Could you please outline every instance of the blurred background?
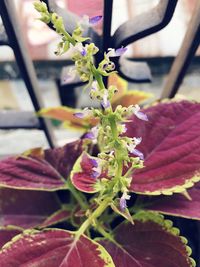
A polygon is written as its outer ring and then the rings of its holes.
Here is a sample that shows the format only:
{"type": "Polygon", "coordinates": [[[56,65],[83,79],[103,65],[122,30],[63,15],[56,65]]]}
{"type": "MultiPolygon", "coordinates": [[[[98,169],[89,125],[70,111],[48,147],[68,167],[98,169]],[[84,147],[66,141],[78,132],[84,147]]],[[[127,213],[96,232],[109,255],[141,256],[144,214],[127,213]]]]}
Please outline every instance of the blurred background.
{"type": "MultiPolygon", "coordinates": [[[[152,81],[149,83],[139,83],[125,82],[125,86],[130,90],[138,90],[142,92],[147,92],[152,94],[151,101],[158,99],[161,94],[168,74],[173,61],[177,55],[181,45],[195,7],[196,0],[179,0],[172,18],[170,22],[165,28],[158,32],[135,42],[129,45],[126,56],[147,62],[151,68],[152,81]]],[[[45,107],[59,106],[63,103],[58,85],[63,67],[69,64],[69,58],[65,55],[58,57],[53,53],[60,38],[56,33],[38,19],[38,13],[33,9],[33,0],[12,0],[13,6],[15,6],[17,13],[16,17],[22,31],[25,42],[28,49],[28,55],[34,63],[34,68],[38,77],[39,88],[45,107]]],[[[31,147],[49,146],[43,131],[35,129],[22,129],[3,127],[3,115],[5,111],[28,112],[34,112],[34,108],[25,84],[16,62],[13,51],[8,45],[0,45],[0,106],[1,114],[0,147],[0,156],[19,153],[31,147]]],[[[147,12],[158,4],[159,0],[114,0],[112,12],[111,36],[121,24],[133,18],[142,13],[147,12]]],[[[200,49],[197,49],[196,54],[192,61],[176,96],[178,99],[188,99],[200,101],[200,49]]],[[[55,4],[65,12],[69,11],[81,17],[86,14],[91,17],[97,15],[103,15],[104,9],[104,0],[87,0],[83,1],[75,0],[54,0],[55,4]]],[[[63,129],[60,125],[53,122],[53,130],[57,144],[60,145],[77,138],[81,134],[77,131],[67,129],[63,129]]],[[[73,92],[64,92],[70,96],[72,95],[75,100],[69,105],[80,108],[92,104],[86,95],[80,88],[80,86],[76,86],[73,92]]],[[[6,38],[6,32],[0,17],[0,40],[6,38]]],[[[103,32],[102,22],[93,29],[101,36],[103,32]]]]}

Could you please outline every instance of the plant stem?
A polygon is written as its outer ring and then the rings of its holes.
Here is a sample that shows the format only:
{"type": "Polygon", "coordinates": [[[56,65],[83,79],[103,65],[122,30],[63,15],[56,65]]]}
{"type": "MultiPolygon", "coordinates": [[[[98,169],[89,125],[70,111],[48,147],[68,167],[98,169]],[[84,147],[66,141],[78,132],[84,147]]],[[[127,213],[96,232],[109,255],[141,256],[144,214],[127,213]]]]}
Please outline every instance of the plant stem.
{"type": "Polygon", "coordinates": [[[77,232],[76,235],[76,239],[78,239],[86,230],[92,223],[92,222],[100,216],[105,210],[111,201],[114,196],[113,197],[109,197],[105,198],[99,206],[92,214],[81,226],[77,232]]]}

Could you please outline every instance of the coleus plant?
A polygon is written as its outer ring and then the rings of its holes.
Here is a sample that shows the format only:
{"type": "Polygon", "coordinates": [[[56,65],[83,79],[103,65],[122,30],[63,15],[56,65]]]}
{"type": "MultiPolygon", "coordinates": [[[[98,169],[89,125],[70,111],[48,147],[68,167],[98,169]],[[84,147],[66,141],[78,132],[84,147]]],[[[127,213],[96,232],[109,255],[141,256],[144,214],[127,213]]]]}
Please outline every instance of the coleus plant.
{"type": "MultiPolygon", "coordinates": [[[[35,148],[16,156],[5,159],[0,162],[0,247],[0,266],[9,267],[25,266],[50,267],[113,267],[194,267],[196,262],[190,257],[192,251],[187,245],[187,241],[173,225],[171,221],[164,218],[162,214],[166,214],[199,220],[200,216],[199,194],[200,150],[200,138],[198,133],[200,125],[200,104],[186,101],[159,103],[151,107],[141,110],[138,105],[125,107],[120,106],[112,107],[111,100],[118,89],[112,85],[106,88],[102,78],[114,72],[114,64],[111,59],[124,53],[126,48],[110,49],[104,55],[104,59],[96,66],[93,57],[99,50],[93,43],[84,43],[88,38],[83,37],[82,21],[71,35],[66,32],[61,17],[54,13],[50,13],[43,2],[37,1],[34,8],[41,13],[41,20],[47,23],[51,22],[61,38],[56,54],[69,53],[76,66],[68,74],[70,79],[75,75],[80,75],[81,80],[88,83],[90,98],[99,100],[101,109],[87,108],[74,114],[74,118],[86,120],[92,122],[88,131],[78,140],[59,148],[43,150],[42,148],[35,148]]],[[[84,23],[93,24],[101,20],[99,16],[91,18],[84,17],[84,23]]]]}

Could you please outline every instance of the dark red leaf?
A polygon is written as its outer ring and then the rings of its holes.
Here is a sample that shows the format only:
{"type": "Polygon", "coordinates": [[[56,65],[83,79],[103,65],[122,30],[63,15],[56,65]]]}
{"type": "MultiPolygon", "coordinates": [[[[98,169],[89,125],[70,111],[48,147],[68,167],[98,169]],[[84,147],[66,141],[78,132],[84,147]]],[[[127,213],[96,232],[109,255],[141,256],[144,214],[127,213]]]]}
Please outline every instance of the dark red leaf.
{"type": "Polygon", "coordinates": [[[171,221],[165,220],[159,215],[155,215],[151,213],[146,213],[142,212],[136,216],[133,225],[129,223],[123,223],[114,230],[114,242],[103,239],[100,243],[105,247],[112,257],[116,267],[165,267],[189,267],[196,266],[194,262],[189,256],[191,253],[191,249],[186,246],[186,239],[178,235],[179,233],[178,229],[172,227],[171,221]]]}
{"type": "Polygon", "coordinates": [[[68,220],[71,214],[71,211],[68,210],[64,208],[63,208],[59,210],[54,213],[50,216],[41,224],[40,223],[40,228],[45,228],[53,225],[67,220],[67,218],[68,220]]]}
{"type": "Polygon", "coordinates": [[[46,161],[41,159],[21,156],[15,157],[10,158],[0,161],[0,186],[3,187],[22,189],[36,190],[51,191],[66,188],[65,181],[57,171],[46,161]]]}
{"type": "Polygon", "coordinates": [[[148,117],[149,121],[145,122],[141,121],[135,117],[132,118],[132,122],[127,124],[127,135],[131,137],[142,137],[142,142],[137,148],[144,153],[145,160],[143,169],[138,170],[133,174],[133,178],[131,186],[131,190],[142,194],[150,194],[157,195],[162,193],[165,194],[172,194],[172,192],[182,192],[186,188],[193,186],[194,182],[200,181],[200,134],[200,104],[184,101],[180,102],[162,103],[144,110],[148,117]]]}
{"type": "Polygon", "coordinates": [[[85,152],[78,158],[78,159],[75,164],[72,171],[71,176],[71,180],[73,185],[79,190],[84,192],[93,193],[98,191],[98,189],[96,186],[97,182],[97,178],[98,179],[102,177],[102,173],[98,173],[96,170],[98,166],[99,162],[99,159],[91,156],[85,152]]]}
{"type": "Polygon", "coordinates": [[[73,142],[69,143],[62,147],[53,149],[49,149],[45,150],[45,160],[49,162],[65,179],[69,176],[75,162],[79,156],[80,156],[84,149],[83,141],[82,140],[78,140],[73,142]]]}
{"type": "Polygon", "coordinates": [[[75,238],[75,233],[63,230],[55,229],[50,229],[43,231],[26,231],[11,242],[6,244],[0,252],[0,262],[3,267],[13,267],[24,266],[30,267],[32,266],[49,267],[115,267],[110,256],[102,246],[83,235],[75,238]]]}
{"type": "Polygon", "coordinates": [[[30,228],[38,226],[42,223],[53,213],[59,210],[61,206],[59,201],[55,193],[51,192],[30,191],[24,190],[18,190],[2,188],[0,191],[0,226],[4,226],[11,225],[19,226],[23,228],[30,228]]]}
{"type": "Polygon", "coordinates": [[[150,199],[145,199],[145,205],[146,203],[148,209],[158,211],[165,214],[181,217],[193,219],[200,220],[200,183],[196,184],[193,188],[188,190],[188,193],[191,198],[191,200],[187,199],[184,195],[180,194],[173,194],[175,195],[169,197],[165,196],[153,197],[150,199]]]}

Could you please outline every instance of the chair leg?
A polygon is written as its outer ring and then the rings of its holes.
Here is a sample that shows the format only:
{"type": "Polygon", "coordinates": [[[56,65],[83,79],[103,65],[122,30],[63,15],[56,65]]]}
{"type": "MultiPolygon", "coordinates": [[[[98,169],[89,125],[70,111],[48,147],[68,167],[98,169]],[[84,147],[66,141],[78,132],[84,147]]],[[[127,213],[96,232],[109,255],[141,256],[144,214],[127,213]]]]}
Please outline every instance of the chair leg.
{"type": "Polygon", "coordinates": [[[191,62],[200,43],[200,2],[197,0],[196,3],[193,14],[192,14],[190,22],[180,49],[178,54],[174,61],[169,74],[165,85],[161,96],[161,99],[166,98],[173,98],[178,90],[186,73],[189,66],[191,62]]]}

